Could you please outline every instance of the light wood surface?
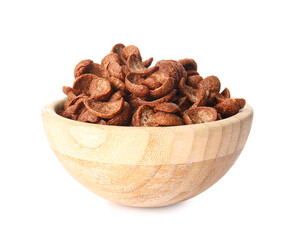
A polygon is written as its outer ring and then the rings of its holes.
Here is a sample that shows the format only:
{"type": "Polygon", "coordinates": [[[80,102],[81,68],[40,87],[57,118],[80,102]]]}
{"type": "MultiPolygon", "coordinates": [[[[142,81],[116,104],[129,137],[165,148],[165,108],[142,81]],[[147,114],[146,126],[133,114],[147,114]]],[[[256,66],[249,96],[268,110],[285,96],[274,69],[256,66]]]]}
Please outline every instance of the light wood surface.
{"type": "Polygon", "coordinates": [[[236,115],[227,119],[209,123],[170,127],[134,127],[110,126],[86,123],[70,120],[60,116],[55,112],[63,106],[64,100],[59,100],[44,107],[42,111],[42,117],[45,131],[52,149],[62,164],[75,179],[94,193],[114,202],[124,205],[140,207],[155,207],[168,205],[189,199],[206,190],[216,182],[227,172],[237,159],[245,145],[251,127],[253,116],[253,109],[248,105],[236,115]]]}

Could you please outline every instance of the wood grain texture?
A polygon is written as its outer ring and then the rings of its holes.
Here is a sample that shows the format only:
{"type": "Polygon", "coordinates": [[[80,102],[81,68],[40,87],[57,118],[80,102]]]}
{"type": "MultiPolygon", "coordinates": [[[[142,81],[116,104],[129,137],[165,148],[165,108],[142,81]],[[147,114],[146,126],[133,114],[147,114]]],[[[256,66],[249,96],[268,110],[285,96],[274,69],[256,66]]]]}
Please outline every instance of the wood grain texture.
{"type": "Polygon", "coordinates": [[[43,124],[51,147],[62,164],[75,179],[94,193],[114,202],[124,205],[140,207],[156,207],[168,205],[189,199],[206,190],[221,178],[230,168],[234,163],[243,149],[250,131],[253,117],[253,109],[248,105],[236,115],[227,119],[209,123],[170,127],[134,127],[110,126],[86,123],[70,120],[60,116],[55,112],[63,106],[64,100],[60,100],[44,107],[42,111],[43,124]]]}

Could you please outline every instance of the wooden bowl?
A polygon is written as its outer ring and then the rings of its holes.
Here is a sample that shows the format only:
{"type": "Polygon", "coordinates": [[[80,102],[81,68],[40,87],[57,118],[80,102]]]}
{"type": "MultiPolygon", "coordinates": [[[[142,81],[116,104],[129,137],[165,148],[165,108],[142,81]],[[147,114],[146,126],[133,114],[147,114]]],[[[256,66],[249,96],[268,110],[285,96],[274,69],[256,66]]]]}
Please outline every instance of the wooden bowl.
{"type": "Polygon", "coordinates": [[[248,105],[237,114],[227,119],[209,123],[169,127],[133,127],[100,125],[70,120],[60,116],[55,112],[62,107],[65,100],[60,100],[44,107],[42,111],[43,124],[51,147],[62,164],[73,177],[87,188],[96,194],[119,204],[138,207],[156,207],[169,205],[189,199],[206,190],[216,182],[231,168],[243,149],[250,131],[253,117],[253,109],[248,105]]]}

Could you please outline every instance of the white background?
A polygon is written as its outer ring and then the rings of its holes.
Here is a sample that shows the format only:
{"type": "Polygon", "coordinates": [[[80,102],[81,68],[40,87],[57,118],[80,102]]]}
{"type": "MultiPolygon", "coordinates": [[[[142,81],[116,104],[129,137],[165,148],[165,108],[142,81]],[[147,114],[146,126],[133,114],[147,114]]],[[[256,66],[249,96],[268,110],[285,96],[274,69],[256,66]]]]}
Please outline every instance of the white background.
{"type": "Polygon", "coordinates": [[[1,35],[0,39],[1,97],[0,135],[1,139],[0,182],[0,239],[195,239],[298,239],[298,196],[297,118],[298,46],[297,28],[298,18],[296,1],[109,1],[1,1],[0,6],[1,35]],[[142,209],[119,206],[102,199],[88,191],[68,175],[50,149],[42,127],[41,118],[41,108],[49,102],[63,97],[61,86],[72,84],[74,67],[78,61],[89,58],[98,63],[117,42],[138,45],[144,59],[154,56],[155,60],[165,59],[196,58],[201,76],[216,75],[221,79],[223,87],[228,86],[234,97],[244,97],[255,110],[253,126],[246,147],[233,167],[219,182],[202,194],[186,202],[168,207],[152,209],[142,209]]]}

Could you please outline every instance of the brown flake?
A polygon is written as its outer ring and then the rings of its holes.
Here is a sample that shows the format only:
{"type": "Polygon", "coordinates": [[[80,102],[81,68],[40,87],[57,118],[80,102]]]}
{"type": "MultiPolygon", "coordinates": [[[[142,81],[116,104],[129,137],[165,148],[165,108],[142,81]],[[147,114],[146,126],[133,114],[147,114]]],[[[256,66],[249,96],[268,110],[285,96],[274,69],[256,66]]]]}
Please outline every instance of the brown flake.
{"type": "Polygon", "coordinates": [[[126,46],[121,43],[114,45],[111,51],[112,52],[118,54],[120,56],[122,54],[123,50],[125,47],[126,46]]]}
{"type": "Polygon", "coordinates": [[[123,109],[120,113],[113,118],[108,121],[107,124],[109,125],[113,125],[124,126],[129,125],[131,118],[132,110],[130,105],[126,102],[124,102],[123,109]]]}
{"type": "Polygon", "coordinates": [[[118,100],[122,98],[124,94],[122,93],[124,92],[118,91],[116,92],[110,97],[109,102],[113,102],[118,100]]]}
{"type": "Polygon", "coordinates": [[[151,58],[147,59],[147,60],[142,62],[142,65],[147,68],[152,64],[153,60],[152,56],[151,58]]]}
{"type": "Polygon", "coordinates": [[[204,79],[199,75],[193,75],[188,77],[187,76],[187,80],[186,83],[190,86],[194,88],[199,88],[199,86],[200,82],[204,79]]]}
{"type": "Polygon", "coordinates": [[[234,115],[238,113],[240,109],[240,107],[239,103],[235,99],[227,98],[220,102],[216,105],[214,107],[223,118],[226,118],[234,115]]]}
{"type": "Polygon", "coordinates": [[[140,98],[137,98],[138,104],[141,105],[146,105],[154,108],[155,107],[159,104],[164,102],[168,102],[172,100],[172,99],[175,95],[177,91],[176,89],[173,89],[172,92],[171,92],[163,97],[153,101],[147,101],[140,98]]]}
{"type": "Polygon", "coordinates": [[[88,110],[87,108],[84,108],[80,114],[77,120],[80,121],[84,122],[97,123],[99,119],[99,118],[100,117],[96,116],[89,111],[88,110]]]}
{"type": "Polygon", "coordinates": [[[141,61],[142,61],[142,58],[139,50],[136,46],[132,45],[128,45],[130,46],[125,46],[127,47],[123,48],[121,57],[122,56],[125,59],[127,60],[131,55],[136,55],[137,58],[141,61]]]}
{"type": "Polygon", "coordinates": [[[75,67],[74,73],[74,77],[76,78],[80,76],[90,69],[92,65],[93,61],[89,59],[85,59],[87,60],[83,60],[78,63],[75,67]]]}
{"type": "Polygon", "coordinates": [[[150,89],[152,90],[160,87],[161,86],[163,85],[157,80],[155,79],[157,78],[149,77],[145,79],[144,79],[141,84],[146,86],[150,89]]]}
{"type": "Polygon", "coordinates": [[[152,108],[146,105],[142,105],[144,106],[141,106],[137,109],[132,118],[132,126],[140,127],[143,126],[154,127],[158,126],[154,119],[154,112],[152,108]]]}
{"type": "Polygon", "coordinates": [[[73,88],[74,90],[87,95],[89,96],[90,94],[90,90],[89,92],[90,86],[93,80],[99,79],[99,77],[93,74],[84,74],[75,79],[75,80],[73,84],[73,88]]]}
{"type": "Polygon", "coordinates": [[[132,72],[128,74],[125,79],[125,85],[129,92],[133,93],[135,96],[140,97],[145,97],[149,95],[149,90],[147,86],[143,85],[141,85],[143,78],[142,80],[141,75],[132,72]]]}
{"type": "Polygon", "coordinates": [[[209,76],[207,77],[200,82],[200,84],[204,86],[207,91],[212,92],[219,92],[220,90],[221,85],[219,79],[215,76],[209,76]]]}
{"type": "Polygon", "coordinates": [[[69,118],[75,120],[77,120],[78,116],[79,116],[81,111],[83,110],[84,106],[83,101],[84,103],[85,98],[79,98],[73,105],[69,105],[64,111],[62,115],[64,117],[69,118]]]}
{"type": "Polygon", "coordinates": [[[129,69],[131,73],[137,73],[141,75],[143,77],[149,76],[149,75],[158,70],[158,66],[154,66],[150,68],[146,68],[142,63],[138,57],[137,55],[133,54],[128,57],[127,62],[128,69],[129,69]]]}
{"type": "Polygon", "coordinates": [[[166,71],[170,77],[172,77],[175,81],[174,87],[176,88],[178,86],[180,79],[180,74],[179,70],[175,64],[172,60],[160,60],[162,61],[158,61],[156,65],[157,66],[161,69],[166,71]]]}
{"type": "Polygon", "coordinates": [[[163,112],[158,112],[154,114],[154,118],[155,122],[159,124],[159,125],[166,126],[174,126],[183,125],[184,123],[182,119],[176,115],[174,114],[163,112]]]}
{"type": "Polygon", "coordinates": [[[188,99],[187,97],[182,97],[178,99],[176,103],[177,103],[178,107],[180,108],[182,112],[190,108],[192,104],[188,99]]]}
{"type": "Polygon", "coordinates": [[[174,86],[174,79],[170,77],[164,82],[164,84],[163,85],[158,88],[157,88],[153,90],[149,90],[150,94],[149,94],[151,98],[157,99],[162,97],[169,93],[173,90],[174,86]]]}
{"type": "Polygon", "coordinates": [[[170,102],[166,102],[164,103],[158,104],[154,109],[155,112],[162,111],[160,112],[173,113],[177,113],[181,111],[179,107],[179,106],[174,103],[170,102]]]}
{"type": "Polygon", "coordinates": [[[89,90],[91,97],[92,98],[96,100],[103,101],[105,101],[109,99],[111,95],[112,91],[111,85],[109,81],[108,81],[103,78],[96,78],[91,82],[89,90]]]}
{"type": "Polygon", "coordinates": [[[230,98],[231,96],[230,92],[228,88],[226,88],[220,93],[226,98],[230,98]]]}
{"type": "Polygon", "coordinates": [[[189,86],[185,84],[185,78],[182,78],[179,84],[179,88],[180,92],[184,94],[189,100],[190,101],[197,104],[197,106],[202,106],[206,104],[207,98],[207,94],[205,88],[201,86],[199,86],[199,89],[196,89],[189,86]]]}
{"type": "Polygon", "coordinates": [[[112,102],[103,102],[97,101],[93,99],[88,99],[84,101],[84,103],[87,109],[93,114],[101,118],[110,119],[114,117],[123,110],[124,100],[122,97],[120,100],[112,102]]]}
{"type": "Polygon", "coordinates": [[[197,107],[185,111],[183,114],[183,118],[186,124],[197,124],[207,122],[211,122],[216,120],[218,116],[217,117],[217,112],[214,108],[210,107],[197,107]]]}
{"type": "Polygon", "coordinates": [[[193,70],[197,71],[197,64],[195,60],[194,59],[184,58],[186,59],[182,59],[178,61],[184,68],[186,71],[193,70]]]}
{"type": "Polygon", "coordinates": [[[247,104],[246,103],[245,99],[241,98],[236,98],[234,99],[238,102],[240,109],[245,108],[243,107],[247,104]]]}
{"type": "Polygon", "coordinates": [[[111,86],[115,91],[119,90],[123,92],[125,92],[126,88],[124,82],[123,83],[120,79],[113,77],[111,77],[107,80],[110,82],[111,86]]]}

